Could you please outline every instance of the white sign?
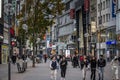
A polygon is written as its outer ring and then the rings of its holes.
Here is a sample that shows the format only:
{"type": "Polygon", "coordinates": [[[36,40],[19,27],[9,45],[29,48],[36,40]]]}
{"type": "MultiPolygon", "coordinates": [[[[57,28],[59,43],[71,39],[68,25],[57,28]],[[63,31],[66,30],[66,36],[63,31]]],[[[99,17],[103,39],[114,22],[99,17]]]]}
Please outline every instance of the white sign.
{"type": "Polygon", "coordinates": [[[66,50],[65,55],[66,57],[70,57],[70,50],[66,50]]]}
{"type": "Polygon", "coordinates": [[[2,16],[2,0],[0,0],[0,19],[2,16]]]}

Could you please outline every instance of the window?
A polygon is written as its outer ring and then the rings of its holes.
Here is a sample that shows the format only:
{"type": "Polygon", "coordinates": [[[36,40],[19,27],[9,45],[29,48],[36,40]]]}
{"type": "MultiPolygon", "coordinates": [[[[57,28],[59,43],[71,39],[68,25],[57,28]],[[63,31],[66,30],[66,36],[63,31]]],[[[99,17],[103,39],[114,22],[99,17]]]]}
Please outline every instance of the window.
{"type": "Polygon", "coordinates": [[[98,22],[99,25],[102,24],[102,16],[100,17],[98,17],[98,20],[99,24],[98,22]]]}
{"type": "Polygon", "coordinates": [[[100,10],[100,4],[98,4],[98,13],[100,10]]]}
{"type": "Polygon", "coordinates": [[[102,21],[103,17],[101,15],[100,24],[102,24],[102,21]]]}
{"type": "Polygon", "coordinates": [[[103,23],[105,23],[105,15],[103,15],[103,23]]]}
{"type": "Polygon", "coordinates": [[[108,8],[108,0],[106,0],[106,8],[108,8]]]}
{"type": "Polygon", "coordinates": [[[108,22],[108,14],[106,14],[106,22],[108,22]]]}
{"type": "Polygon", "coordinates": [[[103,1],[103,11],[105,8],[105,1],[103,1]]]}
{"type": "Polygon", "coordinates": [[[118,9],[120,9],[120,0],[117,0],[118,5],[118,9]]]}
{"type": "Polygon", "coordinates": [[[66,6],[65,11],[69,10],[70,8],[70,2],[69,2],[65,4],[67,5],[66,6]]]}
{"type": "Polygon", "coordinates": [[[108,0],[108,9],[110,6],[110,0],[108,0]]]}
{"type": "Polygon", "coordinates": [[[102,6],[103,7],[101,2],[100,9],[101,10],[102,10],[102,6]]]}
{"type": "Polygon", "coordinates": [[[108,21],[110,21],[110,12],[108,15],[108,21]]]}

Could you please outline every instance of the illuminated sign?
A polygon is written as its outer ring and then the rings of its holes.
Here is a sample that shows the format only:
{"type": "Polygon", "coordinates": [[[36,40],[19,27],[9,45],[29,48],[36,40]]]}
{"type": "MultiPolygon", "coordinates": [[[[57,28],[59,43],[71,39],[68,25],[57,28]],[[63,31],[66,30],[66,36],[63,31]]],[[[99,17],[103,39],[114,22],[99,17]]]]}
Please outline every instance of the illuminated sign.
{"type": "Polygon", "coordinates": [[[112,40],[114,41],[107,41],[106,43],[107,45],[116,44],[116,40],[112,40]]]}

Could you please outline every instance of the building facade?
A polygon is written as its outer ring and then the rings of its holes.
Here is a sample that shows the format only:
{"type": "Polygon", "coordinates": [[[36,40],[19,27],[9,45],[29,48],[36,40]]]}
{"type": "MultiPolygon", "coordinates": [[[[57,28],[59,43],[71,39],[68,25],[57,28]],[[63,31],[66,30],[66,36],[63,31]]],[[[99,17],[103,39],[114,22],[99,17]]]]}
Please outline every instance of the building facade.
{"type": "Polygon", "coordinates": [[[90,14],[89,12],[90,16],[90,25],[89,38],[90,52],[91,54],[95,56],[96,54],[95,55],[96,51],[96,46],[97,38],[96,40],[97,34],[96,26],[97,22],[97,0],[90,0],[90,14]]]}
{"type": "Polygon", "coordinates": [[[97,27],[98,39],[97,37],[98,41],[96,46],[97,48],[97,52],[98,58],[100,54],[106,54],[104,55],[110,54],[110,56],[112,59],[116,52],[116,32],[115,34],[116,30],[116,18],[115,9],[115,5],[114,1],[116,0],[97,0],[97,27]]]}
{"type": "Polygon", "coordinates": [[[120,19],[120,0],[116,0],[117,2],[116,1],[117,6],[116,9],[117,7],[116,12],[116,29],[117,41],[117,45],[116,46],[117,50],[117,54],[120,55],[120,21],[119,23],[120,19]]]}
{"type": "Polygon", "coordinates": [[[61,14],[58,18],[58,45],[57,43],[58,49],[58,53],[60,54],[61,53],[62,54],[63,53],[64,55],[65,51],[65,50],[69,49],[71,52],[71,54],[74,48],[75,48],[74,43],[72,39],[73,33],[74,33],[75,25],[74,20],[75,22],[75,1],[77,0],[66,0],[65,3],[65,10],[62,15],[61,14]]]}

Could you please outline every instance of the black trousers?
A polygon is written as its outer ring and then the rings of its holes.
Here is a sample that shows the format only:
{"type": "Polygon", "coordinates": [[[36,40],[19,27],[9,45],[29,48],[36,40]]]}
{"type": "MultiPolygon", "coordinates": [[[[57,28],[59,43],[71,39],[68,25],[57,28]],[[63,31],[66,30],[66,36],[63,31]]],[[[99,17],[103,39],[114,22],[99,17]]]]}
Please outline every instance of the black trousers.
{"type": "Polygon", "coordinates": [[[94,69],[91,69],[91,80],[95,80],[96,73],[96,69],[92,68],[94,69]]]}
{"type": "Polygon", "coordinates": [[[66,73],[66,69],[61,69],[61,77],[65,78],[66,73]]]}

